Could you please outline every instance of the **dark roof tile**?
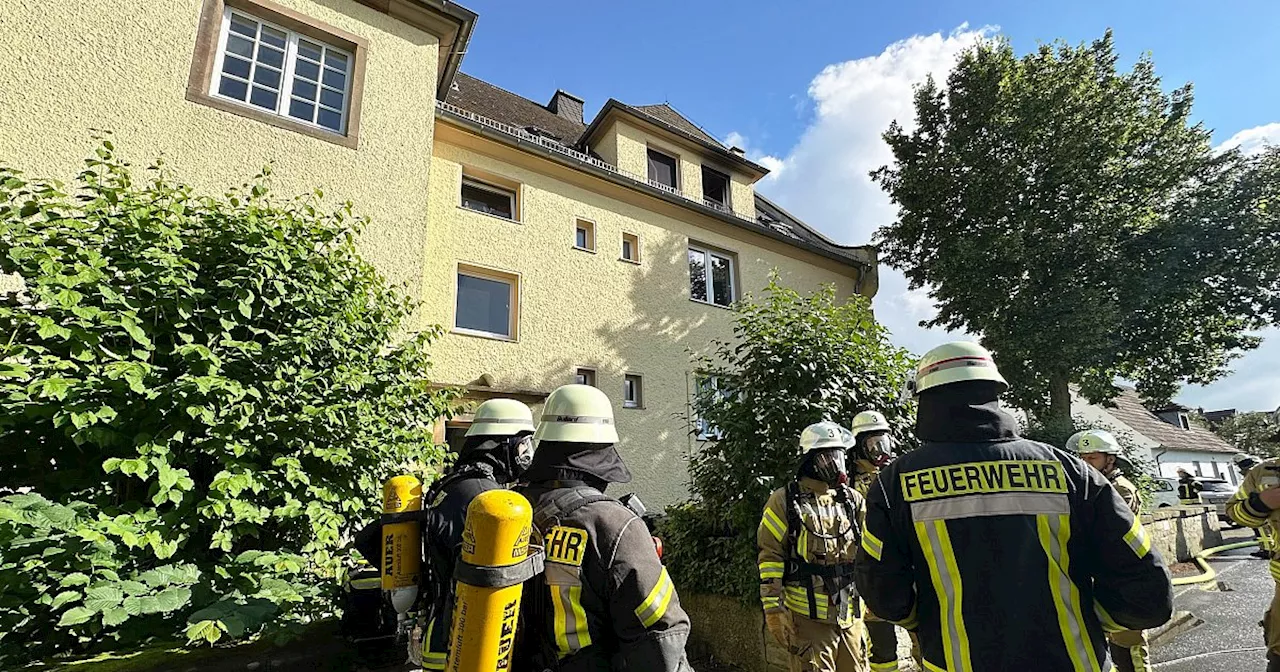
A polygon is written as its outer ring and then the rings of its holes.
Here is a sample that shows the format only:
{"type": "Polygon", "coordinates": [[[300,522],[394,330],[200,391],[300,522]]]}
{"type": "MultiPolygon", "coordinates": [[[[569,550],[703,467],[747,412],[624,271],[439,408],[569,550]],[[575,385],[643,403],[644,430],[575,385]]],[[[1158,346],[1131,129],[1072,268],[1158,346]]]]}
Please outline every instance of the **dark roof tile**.
{"type": "Polygon", "coordinates": [[[568,146],[574,146],[587,126],[553,112],[543,105],[463,73],[458,73],[454,87],[448,95],[447,102],[485,117],[527,130],[532,127],[568,146]]]}
{"type": "Polygon", "coordinates": [[[706,132],[700,127],[681,114],[667,103],[653,105],[632,106],[632,107],[669,125],[679,129],[715,146],[724,149],[728,149],[721,142],[706,132]]]}
{"type": "Polygon", "coordinates": [[[1136,391],[1132,388],[1122,387],[1121,392],[1113,401],[1114,405],[1104,409],[1109,413],[1143,435],[1159,443],[1162,447],[1173,450],[1200,451],[1223,453],[1234,453],[1238,452],[1231,444],[1210,431],[1193,425],[1190,429],[1185,430],[1165,422],[1145,407],[1136,391]]]}

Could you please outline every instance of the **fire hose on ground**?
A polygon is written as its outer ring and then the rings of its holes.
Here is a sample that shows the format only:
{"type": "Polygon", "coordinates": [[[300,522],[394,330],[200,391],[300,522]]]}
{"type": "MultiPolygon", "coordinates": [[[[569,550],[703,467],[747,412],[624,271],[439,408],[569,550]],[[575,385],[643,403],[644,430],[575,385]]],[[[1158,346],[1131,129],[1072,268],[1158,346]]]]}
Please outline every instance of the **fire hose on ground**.
{"type": "Polygon", "coordinates": [[[1259,545],[1257,539],[1249,541],[1240,542],[1204,549],[1193,557],[1193,561],[1200,567],[1203,573],[1193,576],[1173,578],[1172,584],[1176,586],[1210,582],[1217,578],[1217,571],[1206,561],[1210,557],[1221,552],[1259,545]]]}

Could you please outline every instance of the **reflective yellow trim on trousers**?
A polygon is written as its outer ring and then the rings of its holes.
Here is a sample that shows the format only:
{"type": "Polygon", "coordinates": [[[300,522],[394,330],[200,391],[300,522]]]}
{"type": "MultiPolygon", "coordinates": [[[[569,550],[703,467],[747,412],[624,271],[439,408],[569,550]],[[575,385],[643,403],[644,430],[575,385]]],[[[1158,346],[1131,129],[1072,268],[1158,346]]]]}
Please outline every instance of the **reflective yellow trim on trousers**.
{"type": "Polygon", "coordinates": [[[773,579],[779,579],[783,578],[785,566],[784,562],[777,562],[767,561],[759,563],[759,573],[762,581],[773,579]]]}
{"type": "Polygon", "coordinates": [[[1055,601],[1055,608],[1064,643],[1075,672],[1102,672],[1095,652],[1088,640],[1080,605],[1078,590],[1070,578],[1068,548],[1070,529],[1069,515],[1043,515],[1036,515],[1036,524],[1039,538],[1046,556],[1050,589],[1055,601]]]}
{"type": "Polygon", "coordinates": [[[664,567],[657,582],[654,587],[648,594],[645,599],[634,611],[636,615],[646,629],[650,627],[664,616],[675,592],[673,584],[665,567],[664,567]]]}
{"type": "Polygon", "coordinates": [[[864,529],[861,545],[864,551],[877,561],[881,560],[883,548],[883,543],[868,530],[864,529]]]}
{"type": "Polygon", "coordinates": [[[890,662],[878,663],[873,662],[869,664],[872,672],[899,672],[898,662],[895,660],[890,662]]]}
{"type": "Polygon", "coordinates": [[[1151,544],[1149,537],[1146,535],[1139,519],[1136,516],[1130,529],[1123,537],[1126,542],[1139,558],[1145,557],[1149,552],[1151,544]]]}
{"type": "Polygon", "coordinates": [[[784,523],[772,509],[766,508],[764,511],[761,522],[761,526],[765,527],[772,535],[776,541],[782,541],[786,527],[784,523]]]}
{"type": "Polygon", "coordinates": [[[1276,580],[1280,582],[1280,561],[1272,560],[1269,563],[1269,568],[1271,576],[1276,580]]]}
{"type": "Polygon", "coordinates": [[[946,526],[946,522],[942,520],[929,521],[918,521],[914,523],[918,539],[927,562],[934,590],[939,602],[942,625],[943,645],[947,669],[953,672],[971,672],[967,634],[962,615],[962,586],[946,526]]]}

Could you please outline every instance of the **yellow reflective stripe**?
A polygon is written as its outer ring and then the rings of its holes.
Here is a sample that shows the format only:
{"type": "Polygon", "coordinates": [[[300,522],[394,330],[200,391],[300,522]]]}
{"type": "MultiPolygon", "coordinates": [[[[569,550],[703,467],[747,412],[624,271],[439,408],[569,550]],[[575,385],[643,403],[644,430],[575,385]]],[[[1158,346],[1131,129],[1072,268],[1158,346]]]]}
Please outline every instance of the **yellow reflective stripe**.
{"type": "Polygon", "coordinates": [[[912,630],[917,629],[919,625],[917,613],[915,604],[913,605],[911,610],[907,617],[901,620],[895,623],[905,629],[912,630]]]}
{"type": "Polygon", "coordinates": [[[803,526],[797,539],[796,554],[806,561],[811,561],[811,559],[806,552],[808,548],[808,529],[803,526]]]}
{"type": "Polygon", "coordinates": [[[782,541],[785,532],[786,526],[777,514],[770,508],[766,507],[762,517],[761,525],[767,529],[777,541],[782,541]]]}
{"type": "Polygon", "coordinates": [[[1042,515],[1035,516],[1038,535],[1047,560],[1048,578],[1063,641],[1075,672],[1100,672],[1100,667],[1092,646],[1088,645],[1080,603],[1078,590],[1070,578],[1068,548],[1070,529],[1069,515],[1042,515]]]}
{"type": "MultiPolygon", "coordinates": [[[[792,610],[807,616],[809,612],[808,592],[804,587],[786,586],[784,590],[784,601],[787,607],[792,610]]],[[[815,617],[820,620],[825,620],[828,616],[829,597],[825,594],[815,590],[814,592],[816,611],[815,617]]]]}
{"type": "Polygon", "coordinates": [[[1125,631],[1127,629],[1117,623],[1101,605],[1095,601],[1094,606],[1094,610],[1105,632],[1110,633],[1125,631]]]}
{"type": "Polygon", "coordinates": [[[430,649],[434,628],[436,624],[436,619],[432,619],[428,622],[428,626],[423,640],[422,661],[422,668],[429,670],[444,670],[447,663],[447,652],[435,652],[430,649]]]}
{"type": "Polygon", "coordinates": [[[863,549],[866,553],[877,561],[881,560],[883,548],[883,543],[871,533],[869,529],[864,530],[861,544],[863,549]]]}
{"type": "Polygon", "coordinates": [[[895,660],[893,661],[878,663],[874,662],[870,663],[870,667],[873,672],[898,672],[899,670],[898,662],[895,660]]]}
{"type": "Polygon", "coordinates": [[[589,631],[585,612],[581,602],[581,598],[582,586],[572,586],[568,589],[570,606],[577,626],[576,632],[577,648],[573,650],[580,650],[590,645],[592,640],[589,631]]]}
{"type": "Polygon", "coordinates": [[[553,628],[557,649],[560,657],[566,656],[570,652],[566,627],[566,611],[560,586],[550,586],[550,593],[553,609],[553,628]]]}
{"type": "Polygon", "coordinates": [[[762,597],[762,603],[765,610],[775,609],[780,608],[781,604],[779,597],[762,597]]]}
{"type": "Polygon", "coordinates": [[[634,611],[645,628],[650,627],[664,616],[671,600],[675,592],[673,584],[665,567],[664,567],[657,582],[640,605],[634,611]]]}
{"type": "Polygon", "coordinates": [[[354,579],[349,581],[349,585],[353,588],[358,589],[380,589],[381,585],[381,577],[370,577],[372,578],[354,579]]]}
{"type": "Polygon", "coordinates": [[[930,672],[949,672],[943,668],[936,666],[926,659],[922,659],[925,668],[930,672]]]}
{"type": "Polygon", "coordinates": [[[1269,561],[1269,569],[1272,577],[1278,581],[1280,581],[1280,562],[1273,560],[1269,561]]]}
{"type": "Polygon", "coordinates": [[[1143,528],[1139,519],[1136,516],[1130,530],[1123,536],[1124,540],[1136,554],[1138,558],[1142,558],[1149,554],[1151,543],[1143,528]]]}
{"type": "Polygon", "coordinates": [[[944,520],[934,521],[941,543],[941,548],[946,567],[953,579],[955,591],[954,602],[952,606],[954,611],[959,642],[961,659],[957,661],[957,671],[971,669],[970,658],[969,641],[962,611],[963,607],[963,587],[954,552],[944,520]]]}
{"type": "Polygon", "coordinates": [[[760,580],[780,579],[784,576],[784,562],[777,562],[768,561],[759,563],[760,580]]]}

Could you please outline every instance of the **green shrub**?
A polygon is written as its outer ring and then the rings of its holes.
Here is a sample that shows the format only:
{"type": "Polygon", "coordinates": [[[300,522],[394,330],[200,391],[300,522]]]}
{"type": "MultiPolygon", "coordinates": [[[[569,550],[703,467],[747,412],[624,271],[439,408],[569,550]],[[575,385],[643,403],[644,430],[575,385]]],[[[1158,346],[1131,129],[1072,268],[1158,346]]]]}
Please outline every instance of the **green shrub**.
{"type": "Polygon", "coordinates": [[[265,172],[221,197],[200,196],[156,165],[142,178],[117,157],[109,141],[103,142],[69,194],[61,184],[0,168],[0,271],[21,277],[24,288],[0,298],[0,491],[30,491],[0,502],[0,582],[9,587],[28,582],[51,600],[0,601],[0,664],[62,651],[110,648],[113,641],[185,631],[190,640],[214,641],[306,621],[331,612],[330,590],[339,555],[354,526],[377,510],[379,483],[411,462],[430,472],[443,457],[431,434],[434,420],[448,413],[456,394],[431,386],[426,348],[439,330],[406,335],[413,304],[356,253],[355,240],[366,221],[353,216],[351,204],[324,211],[320,192],[293,200],[273,201],[265,172]],[[138,609],[139,600],[167,594],[157,614],[138,609]],[[173,570],[182,572],[175,580],[151,584],[143,577],[173,570]],[[82,586],[62,584],[78,572],[92,581],[82,586]],[[80,588],[102,587],[93,598],[80,588]]]}
{"type": "Polygon", "coordinates": [[[904,382],[913,371],[913,360],[907,352],[890,344],[888,331],[876,322],[867,299],[858,295],[838,304],[833,287],[827,286],[805,297],[780,285],[775,274],[761,298],[747,297],[735,306],[734,341],[716,343],[714,355],[696,360],[702,382],[714,377],[716,384],[700,383],[692,404],[692,416],[717,429],[719,439],[701,444],[689,461],[693,502],[670,509],[663,529],[671,541],[668,562],[674,575],[687,585],[758,601],[755,536],[763,508],[771,492],[793,478],[799,463],[798,437],[805,426],[828,418],[847,427],[857,412],[876,409],[884,413],[906,449],[915,444],[911,428],[915,402],[903,396],[904,382]]]}

